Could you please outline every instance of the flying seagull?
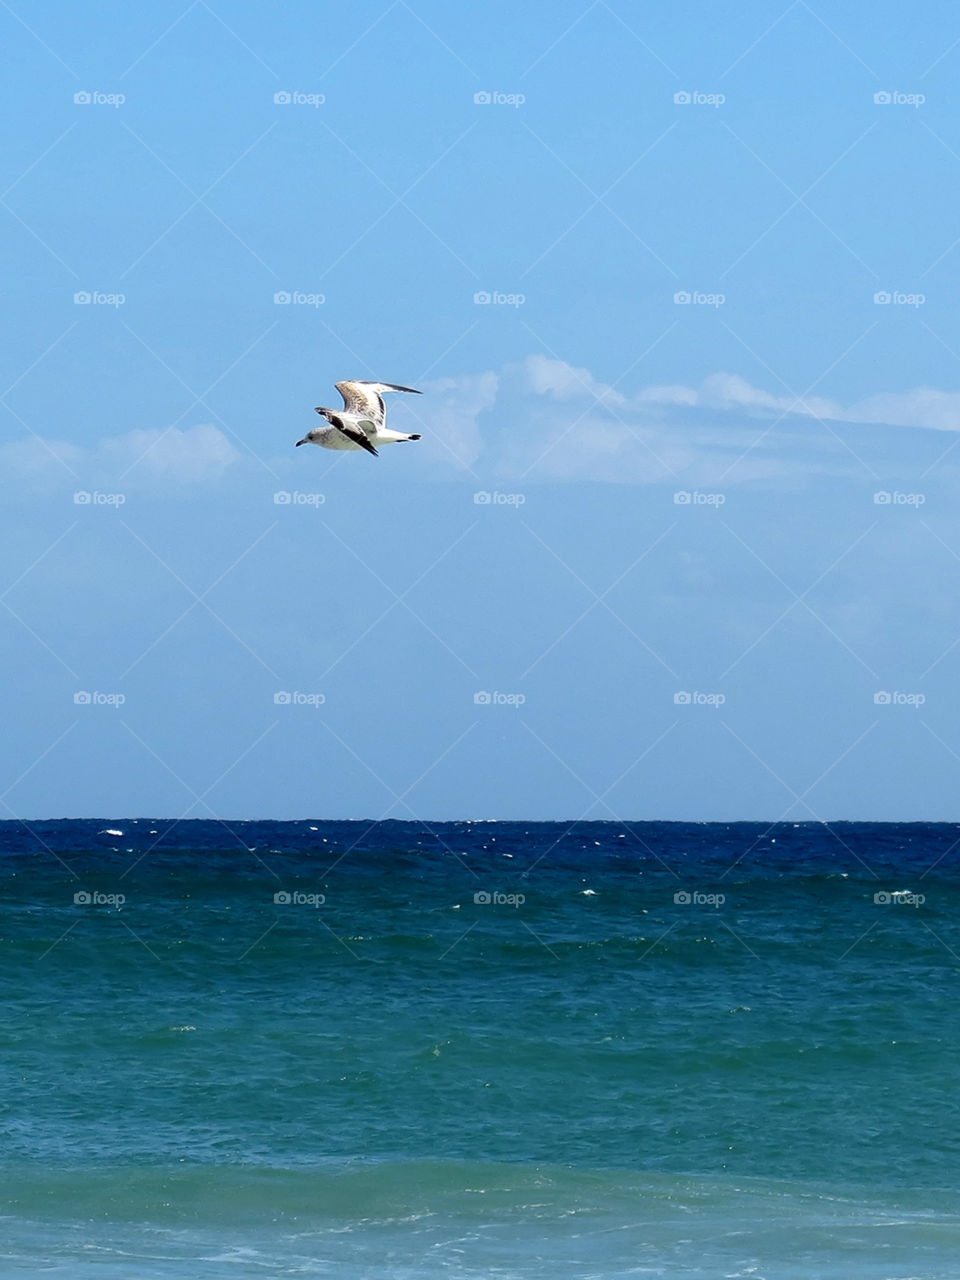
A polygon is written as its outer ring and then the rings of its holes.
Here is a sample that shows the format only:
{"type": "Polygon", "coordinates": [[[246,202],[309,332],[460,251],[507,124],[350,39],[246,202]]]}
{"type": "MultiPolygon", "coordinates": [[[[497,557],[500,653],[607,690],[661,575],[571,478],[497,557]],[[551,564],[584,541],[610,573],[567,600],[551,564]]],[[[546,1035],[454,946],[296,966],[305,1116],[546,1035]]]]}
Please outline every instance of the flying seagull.
{"type": "Polygon", "coordinates": [[[386,427],[386,408],[381,393],[391,391],[422,394],[412,388],[379,382],[354,380],[337,383],[336,387],[344,401],[344,409],[317,407],[315,411],[323,416],[331,425],[309,431],[296,445],[312,444],[335,450],[350,450],[363,449],[378,457],[378,446],[394,442],[419,440],[421,435],[396,432],[386,427]]]}

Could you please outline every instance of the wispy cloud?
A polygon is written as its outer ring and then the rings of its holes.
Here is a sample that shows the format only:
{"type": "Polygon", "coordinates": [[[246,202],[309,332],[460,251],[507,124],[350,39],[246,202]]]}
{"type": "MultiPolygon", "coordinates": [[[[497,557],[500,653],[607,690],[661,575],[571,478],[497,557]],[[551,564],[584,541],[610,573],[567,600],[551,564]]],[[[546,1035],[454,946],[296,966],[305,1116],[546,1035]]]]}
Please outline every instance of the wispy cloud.
{"type": "MultiPolygon", "coordinates": [[[[522,477],[530,482],[586,479],[605,482],[646,484],[672,480],[701,485],[722,478],[728,484],[779,478],[795,479],[817,474],[864,476],[898,459],[898,428],[911,433],[903,439],[903,453],[912,470],[918,462],[916,428],[937,432],[960,430],[960,394],[922,387],[896,394],[878,394],[847,405],[816,395],[803,399],[757,387],[736,373],[717,372],[698,385],[651,385],[626,393],[597,379],[588,369],[541,356],[532,356],[495,372],[429,383],[430,399],[417,406],[427,432],[449,430],[450,450],[430,449],[441,470],[454,474],[468,466],[504,480],[522,477]]],[[[942,452],[943,444],[929,441],[930,454],[942,452]]]]}
{"type": "Polygon", "coordinates": [[[0,468],[30,491],[59,489],[77,479],[95,486],[137,489],[161,489],[172,484],[193,486],[211,483],[241,461],[242,455],[219,428],[210,424],[200,424],[187,428],[139,428],[100,439],[88,447],[60,439],[43,440],[31,435],[0,445],[0,468]]]}
{"type": "MultiPolygon", "coordinates": [[[[653,384],[626,392],[596,378],[589,369],[536,354],[498,369],[425,382],[423,400],[390,404],[392,424],[423,434],[418,450],[425,467],[417,474],[433,479],[487,476],[491,481],[568,482],[579,480],[646,485],[672,481],[685,486],[784,480],[800,482],[817,475],[877,476],[876,469],[899,465],[910,471],[932,463],[945,451],[943,433],[960,431],[960,393],[922,387],[898,393],[879,393],[846,405],[819,396],[803,399],[755,386],[738,374],[718,371],[698,385],[653,384]]],[[[200,424],[186,428],[140,427],[84,445],[27,436],[0,446],[0,463],[5,473],[29,492],[59,489],[79,478],[92,485],[161,492],[207,486],[228,475],[235,481],[249,479],[259,465],[214,424],[200,424]]],[[[294,478],[303,460],[277,448],[284,441],[258,440],[257,444],[294,478]]]]}

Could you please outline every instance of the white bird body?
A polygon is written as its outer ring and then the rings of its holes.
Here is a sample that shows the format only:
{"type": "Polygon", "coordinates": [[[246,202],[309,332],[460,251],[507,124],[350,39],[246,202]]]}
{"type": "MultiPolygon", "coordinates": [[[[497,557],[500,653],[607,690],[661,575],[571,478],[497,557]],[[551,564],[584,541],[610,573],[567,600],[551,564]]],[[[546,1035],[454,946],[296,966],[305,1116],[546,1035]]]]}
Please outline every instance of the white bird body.
{"type": "Polygon", "coordinates": [[[344,409],[337,410],[321,407],[315,409],[332,425],[312,430],[296,444],[313,444],[334,450],[364,450],[375,455],[381,445],[397,442],[420,440],[419,434],[397,432],[386,427],[386,407],[382,398],[382,392],[397,391],[421,394],[412,388],[369,381],[346,381],[335,384],[344,401],[344,409]]]}

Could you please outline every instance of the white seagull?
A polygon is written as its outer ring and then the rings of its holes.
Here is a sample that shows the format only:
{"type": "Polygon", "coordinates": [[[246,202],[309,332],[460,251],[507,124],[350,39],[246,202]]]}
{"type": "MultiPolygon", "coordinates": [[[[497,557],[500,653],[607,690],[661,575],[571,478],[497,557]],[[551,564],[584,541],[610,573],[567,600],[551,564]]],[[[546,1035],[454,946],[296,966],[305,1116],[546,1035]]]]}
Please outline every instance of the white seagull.
{"type": "Polygon", "coordinates": [[[396,432],[386,427],[386,408],[381,393],[391,391],[422,394],[414,388],[372,381],[353,380],[335,384],[345,403],[342,411],[318,406],[315,411],[323,416],[331,425],[309,431],[296,445],[313,444],[330,449],[343,450],[363,449],[377,457],[377,446],[400,441],[413,441],[421,439],[421,435],[396,432]]]}

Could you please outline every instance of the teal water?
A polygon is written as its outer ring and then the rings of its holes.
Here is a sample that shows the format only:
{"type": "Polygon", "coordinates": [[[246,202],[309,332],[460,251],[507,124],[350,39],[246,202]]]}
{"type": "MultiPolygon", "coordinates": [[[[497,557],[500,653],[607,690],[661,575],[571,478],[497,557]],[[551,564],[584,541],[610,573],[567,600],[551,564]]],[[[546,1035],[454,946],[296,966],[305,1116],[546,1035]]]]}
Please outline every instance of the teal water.
{"type": "Polygon", "coordinates": [[[351,1277],[876,1277],[880,1280],[955,1280],[960,1273],[958,1044],[960,959],[958,829],[948,826],[584,824],[573,830],[550,824],[180,823],[112,821],[1,825],[3,1022],[0,1026],[0,1274],[106,1277],[338,1276],[351,1277]]]}

